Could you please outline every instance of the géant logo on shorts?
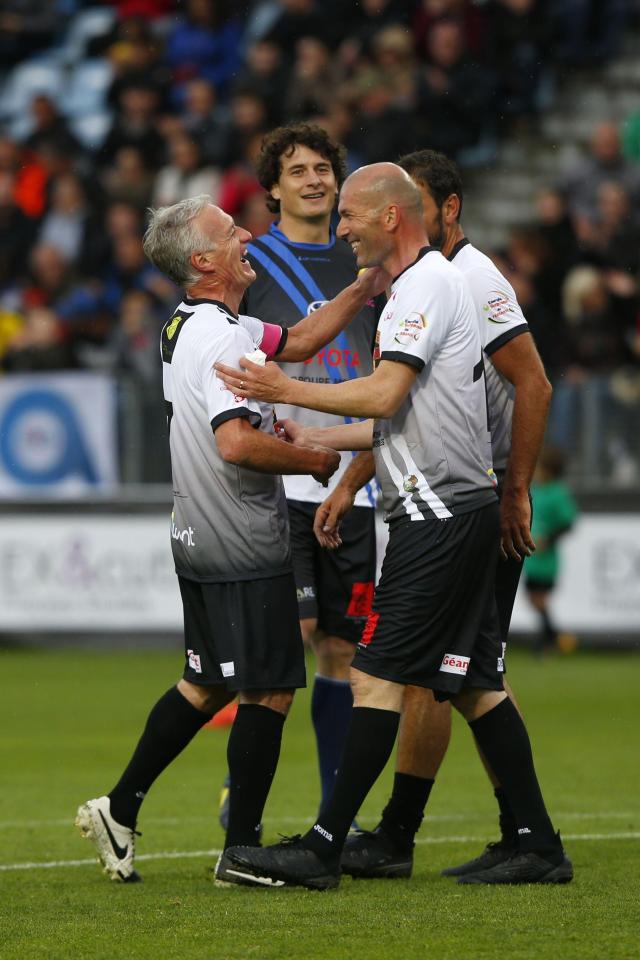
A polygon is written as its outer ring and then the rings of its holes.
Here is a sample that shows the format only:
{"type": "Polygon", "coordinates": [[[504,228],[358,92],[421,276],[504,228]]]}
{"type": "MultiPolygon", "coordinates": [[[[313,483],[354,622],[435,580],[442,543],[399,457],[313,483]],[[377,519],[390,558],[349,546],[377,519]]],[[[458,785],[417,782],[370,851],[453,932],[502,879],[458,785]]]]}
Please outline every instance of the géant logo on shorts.
{"type": "Polygon", "coordinates": [[[465,676],[469,667],[470,659],[469,657],[453,654],[445,654],[439,671],[453,674],[465,676]]]}

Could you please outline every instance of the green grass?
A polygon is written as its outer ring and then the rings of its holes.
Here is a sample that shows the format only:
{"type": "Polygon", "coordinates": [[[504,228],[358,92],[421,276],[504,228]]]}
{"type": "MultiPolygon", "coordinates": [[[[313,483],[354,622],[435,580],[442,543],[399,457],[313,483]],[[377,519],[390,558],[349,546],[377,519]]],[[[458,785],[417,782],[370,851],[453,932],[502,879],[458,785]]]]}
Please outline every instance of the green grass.
{"type": "MultiPolygon", "coordinates": [[[[566,887],[466,888],[438,876],[441,868],[476,854],[495,833],[495,804],[462,722],[456,723],[452,745],[435,788],[417,848],[412,881],[343,881],[339,890],[322,894],[293,890],[217,889],[209,880],[212,855],[140,861],[144,884],[123,887],[106,881],[96,865],[0,870],[0,957],[4,960],[40,958],[179,958],[183,960],[288,960],[382,960],[390,957],[453,960],[496,958],[543,960],[635,960],[640,954],[640,768],[638,756],[640,657],[629,654],[583,654],[541,662],[522,652],[510,658],[510,677],[528,721],[545,796],[575,865],[576,881],[566,887]]],[[[92,850],[70,825],[79,802],[109,790],[126,761],[152,702],[176,679],[179,653],[5,652],[0,652],[3,687],[0,709],[0,865],[89,859],[92,850]]],[[[203,731],[153,788],[143,807],[138,853],[204,851],[219,847],[223,838],[216,819],[217,794],[225,768],[226,731],[203,731]]],[[[315,752],[308,716],[308,692],[301,693],[285,729],[282,759],[265,816],[267,841],[305,828],[314,812],[318,795],[315,752]]],[[[364,825],[372,825],[389,788],[390,773],[385,772],[361,811],[364,825]]]]}

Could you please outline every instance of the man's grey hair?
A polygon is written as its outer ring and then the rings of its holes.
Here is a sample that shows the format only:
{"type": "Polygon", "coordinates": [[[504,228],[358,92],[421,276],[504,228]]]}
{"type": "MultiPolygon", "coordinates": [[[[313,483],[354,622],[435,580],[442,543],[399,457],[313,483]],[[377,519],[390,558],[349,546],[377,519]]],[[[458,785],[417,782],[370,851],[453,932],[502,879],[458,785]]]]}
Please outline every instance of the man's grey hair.
{"type": "Polygon", "coordinates": [[[200,279],[201,274],[192,267],[190,260],[192,254],[213,249],[212,241],[197,226],[194,221],[207,206],[214,203],[210,195],[199,195],[179,202],[170,206],[149,210],[150,219],[143,241],[144,252],[150,262],[180,287],[188,288],[200,279]]]}

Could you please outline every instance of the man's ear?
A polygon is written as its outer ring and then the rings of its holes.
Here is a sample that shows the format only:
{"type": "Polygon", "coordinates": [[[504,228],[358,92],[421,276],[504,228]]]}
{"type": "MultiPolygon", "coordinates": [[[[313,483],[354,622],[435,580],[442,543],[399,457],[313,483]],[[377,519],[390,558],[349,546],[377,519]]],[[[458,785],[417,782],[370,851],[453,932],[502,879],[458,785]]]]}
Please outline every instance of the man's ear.
{"type": "Polygon", "coordinates": [[[384,228],[388,230],[394,230],[397,226],[399,222],[399,207],[395,204],[391,204],[384,213],[383,220],[384,228]]]}
{"type": "Polygon", "coordinates": [[[460,199],[458,195],[454,193],[447,197],[443,204],[442,211],[443,221],[446,226],[451,226],[458,220],[460,213],[460,199]]]}
{"type": "Polygon", "coordinates": [[[278,201],[281,199],[281,196],[278,184],[273,184],[269,191],[271,198],[278,201]]]}
{"type": "Polygon", "coordinates": [[[212,251],[201,252],[193,253],[190,258],[191,265],[200,273],[213,273],[215,270],[215,262],[212,251]]]}

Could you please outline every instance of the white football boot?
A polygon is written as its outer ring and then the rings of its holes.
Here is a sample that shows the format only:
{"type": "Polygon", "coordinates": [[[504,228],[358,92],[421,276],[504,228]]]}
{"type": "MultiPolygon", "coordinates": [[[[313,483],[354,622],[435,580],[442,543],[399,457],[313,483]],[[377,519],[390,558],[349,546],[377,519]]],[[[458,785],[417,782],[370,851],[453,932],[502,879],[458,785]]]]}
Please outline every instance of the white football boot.
{"type": "Polygon", "coordinates": [[[135,844],[135,836],[137,832],[116,822],[110,814],[110,797],[104,796],[89,800],[79,807],[74,824],[79,828],[83,838],[90,839],[94,844],[98,858],[104,868],[104,873],[112,880],[118,882],[139,882],[141,878],[134,868],[135,844]]]}

